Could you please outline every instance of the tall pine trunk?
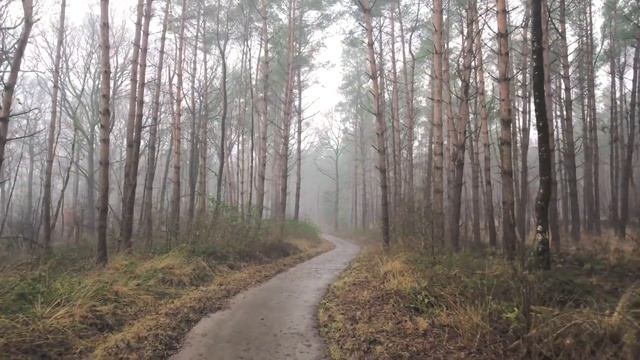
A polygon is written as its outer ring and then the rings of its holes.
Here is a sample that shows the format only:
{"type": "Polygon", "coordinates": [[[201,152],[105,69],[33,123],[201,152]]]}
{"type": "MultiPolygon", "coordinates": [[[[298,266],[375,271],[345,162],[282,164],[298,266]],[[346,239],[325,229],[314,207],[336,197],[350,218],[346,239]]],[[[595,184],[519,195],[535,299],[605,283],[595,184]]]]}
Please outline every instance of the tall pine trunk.
{"type": "Polygon", "coordinates": [[[500,151],[501,168],[502,190],[502,226],[503,244],[507,255],[511,260],[515,253],[515,229],[514,206],[514,191],[512,157],[512,148],[511,129],[512,117],[510,93],[509,62],[509,48],[506,0],[497,0],[498,39],[499,45],[498,59],[500,110],[500,118],[501,126],[500,143],[499,147],[500,151]]]}
{"type": "Polygon", "coordinates": [[[388,195],[387,171],[386,162],[386,141],[385,137],[386,127],[383,114],[381,110],[381,93],[379,85],[379,77],[375,54],[375,45],[373,35],[373,31],[372,8],[368,0],[361,0],[360,7],[364,17],[367,44],[369,67],[369,74],[372,84],[372,91],[374,107],[374,113],[376,121],[376,131],[378,162],[378,169],[380,184],[381,214],[381,224],[384,248],[389,248],[390,244],[389,212],[388,195]]]}

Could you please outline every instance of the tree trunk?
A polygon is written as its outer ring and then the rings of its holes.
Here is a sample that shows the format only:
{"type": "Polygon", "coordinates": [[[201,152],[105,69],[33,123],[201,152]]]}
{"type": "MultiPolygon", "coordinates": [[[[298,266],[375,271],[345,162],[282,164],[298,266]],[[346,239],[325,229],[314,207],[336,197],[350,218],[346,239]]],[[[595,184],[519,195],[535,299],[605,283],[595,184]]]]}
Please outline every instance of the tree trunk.
{"type": "Polygon", "coordinates": [[[529,198],[528,173],[528,159],[530,131],[530,93],[528,81],[530,76],[529,67],[529,35],[530,8],[525,9],[525,20],[523,28],[522,59],[522,92],[521,90],[522,102],[521,135],[521,158],[520,181],[520,198],[518,216],[518,228],[521,245],[526,244],[527,230],[527,211],[529,198]]]}
{"type": "Polygon", "coordinates": [[[129,104],[126,131],[126,149],[124,173],[124,178],[122,198],[122,209],[120,235],[118,243],[118,249],[122,246],[128,251],[132,248],[132,244],[131,240],[133,224],[133,214],[135,199],[135,187],[133,184],[137,175],[137,169],[133,169],[135,141],[134,138],[136,115],[138,76],[142,27],[144,0],[138,0],[137,3],[136,19],[134,35],[130,74],[129,104]]]}
{"type": "Polygon", "coordinates": [[[549,131],[549,125],[547,117],[545,89],[545,75],[543,41],[542,10],[542,0],[532,0],[532,30],[533,92],[538,140],[540,184],[536,200],[535,212],[536,222],[536,261],[538,266],[543,269],[550,269],[550,256],[548,226],[548,209],[552,191],[551,166],[551,155],[549,131]]]}
{"type": "Polygon", "coordinates": [[[164,64],[166,35],[169,18],[169,13],[171,1],[167,0],[164,11],[164,16],[161,34],[159,57],[156,72],[156,79],[149,137],[147,161],[147,171],[145,177],[145,188],[143,203],[143,220],[144,236],[147,246],[151,246],[153,229],[152,223],[153,213],[153,194],[155,175],[157,166],[156,147],[158,135],[159,117],[161,105],[160,101],[162,89],[162,76],[164,64]]]}
{"type": "Polygon", "coordinates": [[[443,38],[443,11],[442,0],[434,0],[433,20],[434,32],[434,76],[433,113],[434,149],[434,169],[433,202],[432,207],[433,229],[432,242],[442,242],[444,238],[444,178],[443,167],[444,163],[443,152],[443,138],[442,105],[443,83],[442,77],[443,73],[443,49],[444,45],[443,38]]]}
{"type": "Polygon", "coordinates": [[[457,123],[453,124],[453,146],[451,150],[451,163],[453,176],[451,180],[452,186],[450,187],[452,203],[450,205],[450,211],[449,218],[450,229],[449,234],[451,238],[450,243],[454,251],[460,251],[460,238],[459,229],[463,181],[465,158],[466,131],[469,118],[470,80],[472,56],[474,40],[474,36],[473,23],[475,11],[473,11],[475,5],[473,3],[467,8],[466,21],[466,34],[461,34],[464,40],[463,59],[461,82],[461,93],[459,113],[457,119],[457,123]]]}
{"type": "Polygon", "coordinates": [[[61,0],[60,9],[57,38],[54,59],[51,115],[48,133],[46,162],[44,178],[42,206],[43,242],[44,249],[47,254],[51,252],[50,246],[52,238],[51,210],[52,204],[52,177],[53,165],[55,154],[56,130],[56,126],[58,119],[58,103],[60,84],[60,68],[62,53],[62,48],[64,40],[66,4],[66,0],[61,0]]]}
{"type": "Polygon", "coordinates": [[[97,225],[98,234],[97,255],[97,264],[105,266],[108,260],[107,247],[107,233],[109,202],[109,168],[110,162],[109,157],[110,137],[111,123],[110,125],[111,105],[111,84],[110,79],[111,75],[110,56],[109,9],[109,0],[100,0],[100,35],[101,43],[100,62],[101,66],[100,129],[100,174],[99,207],[97,225]]]}
{"type": "Polygon", "coordinates": [[[374,113],[376,120],[376,130],[378,161],[378,169],[380,181],[381,216],[381,226],[384,247],[389,249],[390,243],[389,212],[387,175],[386,160],[386,141],[385,136],[386,126],[381,108],[381,94],[379,84],[378,71],[375,54],[373,32],[372,7],[367,0],[362,0],[359,4],[364,16],[367,44],[369,67],[369,75],[372,82],[372,91],[374,106],[374,113]]]}
{"type": "Polygon", "coordinates": [[[509,66],[509,54],[508,31],[506,0],[497,0],[498,35],[499,43],[498,63],[499,79],[500,109],[501,126],[500,145],[501,173],[502,183],[502,226],[503,242],[507,256],[512,259],[515,253],[515,244],[514,194],[511,139],[511,125],[512,121],[510,91],[509,66]]]}
{"type": "Polygon", "coordinates": [[[402,191],[402,159],[401,150],[402,148],[400,135],[401,129],[400,130],[399,93],[398,76],[396,56],[395,12],[396,1],[392,1],[392,6],[390,12],[390,35],[391,51],[390,55],[392,75],[392,106],[391,110],[392,120],[392,144],[393,150],[392,154],[393,166],[393,180],[394,213],[397,215],[400,210],[402,191]]]}
{"type": "Polygon", "coordinates": [[[404,25],[400,0],[394,0],[394,5],[397,9],[398,13],[398,20],[400,28],[400,38],[402,54],[402,65],[403,77],[405,88],[406,115],[407,141],[406,147],[407,167],[406,176],[407,180],[405,188],[405,198],[411,210],[414,205],[414,153],[415,129],[414,89],[415,85],[415,58],[412,48],[413,29],[410,35],[408,43],[411,60],[407,62],[405,29],[404,25]]]}
{"type": "MultiPolygon", "coordinates": [[[[302,103],[302,87],[301,70],[298,65],[297,74],[297,84],[298,88],[297,95],[297,136],[296,159],[296,177],[295,200],[294,217],[295,221],[299,221],[301,188],[302,174],[302,120],[303,116],[302,103]]],[[[298,43],[298,56],[301,56],[300,45],[298,43]]]]}
{"type": "Polygon", "coordinates": [[[264,50],[262,57],[262,63],[261,67],[262,77],[262,92],[259,110],[260,122],[259,163],[258,173],[257,194],[256,202],[258,213],[258,220],[262,220],[264,213],[265,187],[267,158],[268,121],[268,100],[269,78],[269,52],[268,19],[267,0],[261,0],[261,15],[262,21],[261,36],[262,46],[264,50]]]}
{"type": "Polygon", "coordinates": [[[221,40],[220,27],[221,18],[220,17],[220,0],[218,0],[218,4],[216,28],[216,42],[221,58],[221,82],[222,104],[222,112],[220,122],[220,145],[219,156],[218,179],[216,193],[216,209],[219,209],[222,202],[222,187],[224,178],[225,158],[226,160],[225,150],[227,145],[226,142],[226,124],[228,109],[227,72],[227,56],[226,52],[227,48],[228,38],[221,40]]]}
{"type": "MultiPolygon", "coordinates": [[[[200,129],[197,122],[199,113],[196,103],[196,81],[198,65],[198,48],[200,40],[201,12],[201,4],[200,2],[197,10],[195,36],[193,46],[193,55],[191,73],[191,117],[190,136],[189,171],[188,175],[189,185],[189,192],[187,214],[189,224],[191,225],[193,221],[195,213],[197,182],[198,180],[198,171],[199,153],[198,148],[200,145],[199,137],[197,136],[200,129]]],[[[200,102],[200,107],[203,105],[200,102]]]]}
{"type": "Polygon", "coordinates": [[[616,60],[615,33],[617,29],[616,25],[617,9],[617,1],[613,2],[613,18],[609,24],[609,53],[610,87],[610,124],[609,128],[610,134],[610,156],[609,161],[611,196],[610,211],[609,216],[610,224],[617,233],[619,229],[618,218],[618,211],[619,207],[618,200],[618,186],[619,182],[618,175],[618,137],[618,113],[617,95],[616,60]]]}
{"type": "Polygon", "coordinates": [[[555,250],[559,252],[560,246],[560,233],[558,221],[559,217],[557,203],[557,178],[555,172],[555,140],[553,110],[553,91],[551,79],[551,57],[549,25],[549,15],[547,11],[547,0],[542,0],[543,16],[543,58],[544,66],[545,94],[546,98],[545,103],[546,117],[549,129],[549,143],[551,167],[551,197],[549,207],[549,228],[552,242],[555,250]]]}
{"type": "Polygon", "coordinates": [[[640,30],[637,34],[636,48],[635,48],[633,64],[632,89],[629,110],[629,124],[625,163],[622,170],[621,183],[621,209],[618,236],[623,239],[626,235],[626,230],[629,214],[629,193],[630,179],[633,173],[633,166],[632,168],[635,136],[635,126],[639,86],[640,58],[640,30]]]}
{"type": "Polygon", "coordinates": [[[182,11],[178,42],[177,77],[175,114],[173,121],[173,135],[172,178],[171,211],[169,239],[177,242],[180,231],[181,179],[181,139],[182,135],[181,130],[183,91],[183,74],[184,44],[185,42],[184,35],[187,10],[187,0],[182,0],[182,11]]]}
{"type": "Polygon", "coordinates": [[[485,186],[485,198],[484,207],[489,238],[489,243],[491,247],[497,247],[497,233],[495,223],[493,201],[493,192],[491,168],[491,148],[489,132],[488,114],[484,74],[484,63],[482,47],[482,30],[479,24],[479,18],[476,22],[476,48],[477,56],[476,60],[477,64],[476,68],[478,79],[478,99],[480,103],[480,115],[481,127],[480,131],[483,145],[483,170],[485,186]]]}
{"type": "Polygon", "coordinates": [[[152,5],[153,0],[146,0],[144,11],[144,23],[141,30],[139,30],[142,12],[142,1],[139,2],[137,27],[134,43],[134,59],[132,62],[132,67],[139,66],[139,78],[134,81],[134,75],[132,70],[132,75],[131,89],[134,93],[130,97],[129,122],[127,128],[131,125],[133,134],[130,145],[129,140],[129,133],[127,133],[127,149],[125,164],[125,176],[123,190],[121,237],[121,241],[126,249],[130,250],[132,246],[131,238],[133,230],[133,217],[137,185],[140,152],[144,102],[146,83],[147,57],[149,40],[149,31],[151,19],[152,5]],[[140,45],[139,60],[136,56],[136,44],[140,45]],[[131,119],[132,108],[132,104],[135,116],[131,119]],[[140,43],[140,31],[142,32],[142,42],[140,43]]]}
{"type": "MultiPolygon", "coordinates": [[[[206,213],[208,202],[207,188],[208,150],[208,124],[210,112],[209,103],[209,85],[208,52],[205,46],[202,50],[203,56],[204,80],[203,85],[204,91],[202,100],[204,108],[204,114],[200,121],[199,148],[199,154],[200,158],[199,163],[198,188],[199,199],[198,202],[198,217],[200,221],[203,221],[206,213]]],[[[206,42],[206,37],[207,33],[206,26],[207,23],[206,19],[203,23],[203,42],[206,42]]]]}
{"type": "Polygon", "coordinates": [[[566,11],[565,0],[560,0],[560,17],[559,21],[560,25],[560,38],[561,42],[560,49],[560,56],[562,67],[562,76],[564,87],[564,98],[565,116],[563,120],[564,126],[563,138],[564,142],[565,171],[567,176],[568,182],[571,216],[571,237],[574,242],[580,241],[580,214],[578,198],[578,186],[576,170],[576,162],[575,147],[573,129],[573,106],[572,91],[570,75],[570,65],[568,57],[568,48],[565,13],[566,11]]]}
{"type": "Polygon", "coordinates": [[[593,40],[592,4],[588,1],[587,6],[587,29],[588,33],[587,40],[588,45],[587,58],[587,79],[589,115],[589,127],[592,155],[592,169],[588,169],[593,173],[593,213],[592,220],[594,224],[595,234],[599,235],[601,233],[600,212],[599,155],[596,103],[595,84],[595,66],[593,56],[595,50],[593,40]]]}
{"type": "Polygon", "coordinates": [[[280,164],[279,162],[280,178],[280,194],[278,208],[278,215],[277,217],[280,222],[280,236],[284,237],[284,221],[286,218],[286,209],[288,194],[288,188],[290,133],[293,102],[293,93],[295,77],[294,72],[294,56],[296,40],[294,31],[295,27],[296,8],[297,4],[295,0],[289,0],[288,31],[287,59],[286,64],[287,68],[285,77],[286,81],[285,96],[283,111],[282,135],[280,147],[280,164]]]}

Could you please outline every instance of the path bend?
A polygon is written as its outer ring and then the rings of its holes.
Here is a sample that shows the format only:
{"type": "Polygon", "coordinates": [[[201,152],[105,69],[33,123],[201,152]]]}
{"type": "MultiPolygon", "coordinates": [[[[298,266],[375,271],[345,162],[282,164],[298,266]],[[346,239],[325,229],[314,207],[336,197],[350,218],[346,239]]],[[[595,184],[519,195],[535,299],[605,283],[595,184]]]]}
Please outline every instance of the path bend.
{"type": "Polygon", "coordinates": [[[232,299],[228,308],[214,313],[202,319],[187,335],[183,347],[172,359],[177,360],[196,359],[227,360],[280,360],[285,359],[314,360],[326,358],[326,348],[318,332],[316,315],[317,307],[327,288],[349,264],[360,250],[358,246],[345,240],[327,235],[322,235],[329,241],[335,244],[335,249],[300,264],[258,286],[241,293],[232,299]]]}

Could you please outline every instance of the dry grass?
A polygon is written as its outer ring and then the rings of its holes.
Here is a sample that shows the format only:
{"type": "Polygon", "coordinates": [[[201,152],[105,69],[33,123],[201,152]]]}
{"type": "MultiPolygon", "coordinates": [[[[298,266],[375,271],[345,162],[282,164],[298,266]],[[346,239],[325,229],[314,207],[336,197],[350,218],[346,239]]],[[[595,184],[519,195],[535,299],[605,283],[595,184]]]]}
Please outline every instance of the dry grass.
{"type": "Polygon", "coordinates": [[[527,272],[505,261],[500,256],[467,254],[430,256],[402,249],[388,254],[376,249],[364,253],[329,291],[320,308],[319,317],[323,334],[327,338],[333,359],[508,358],[551,359],[634,359],[640,352],[640,285],[636,281],[640,276],[640,253],[631,250],[623,253],[598,248],[579,252],[557,259],[553,271],[544,273],[527,272]]]}
{"type": "Polygon", "coordinates": [[[68,260],[74,256],[66,252],[42,262],[9,267],[0,271],[0,358],[146,358],[168,353],[177,346],[188,329],[205,314],[220,309],[230,297],[255,284],[271,277],[284,269],[326,250],[326,243],[318,241],[317,235],[283,242],[269,241],[245,243],[252,249],[238,248],[230,250],[219,244],[189,243],[159,255],[122,255],[114,258],[106,268],[95,270],[91,260],[68,260]]]}

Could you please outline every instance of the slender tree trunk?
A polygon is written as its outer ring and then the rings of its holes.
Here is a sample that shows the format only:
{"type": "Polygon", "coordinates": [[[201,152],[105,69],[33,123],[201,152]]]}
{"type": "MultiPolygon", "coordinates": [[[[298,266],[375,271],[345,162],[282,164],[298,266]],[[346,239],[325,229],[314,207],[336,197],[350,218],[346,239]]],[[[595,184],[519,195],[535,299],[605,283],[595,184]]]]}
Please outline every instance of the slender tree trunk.
{"type": "Polygon", "coordinates": [[[629,123],[628,136],[625,161],[623,166],[621,180],[621,209],[618,236],[623,239],[626,235],[626,229],[629,216],[629,193],[630,179],[633,174],[633,166],[632,168],[635,136],[635,127],[638,95],[640,64],[640,31],[638,31],[633,63],[632,89],[629,110],[629,123]]]}
{"type": "Polygon", "coordinates": [[[171,210],[170,229],[169,239],[177,241],[180,231],[181,180],[181,152],[182,148],[181,141],[182,134],[181,129],[182,113],[183,91],[183,74],[184,44],[185,42],[184,35],[187,10],[187,0],[182,0],[182,11],[178,42],[177,77],[175,115],[173,121],[173,135],[172,178],[171,210]]]}
{"type": "Polygon", "coordinates": [[[366,172],[367,154],[367,149],[365,137],[364,124],[364,120],[362,116],[358,116],[359,120],[358,124],[359,138],[360,139],[359,143],[361,176],[362,191],[361,202],[361,226],[363,230],[367,229],[368,204],[367,201],[367,176],[366,172]]]}
{"type": "Polygon", "coordinates": [[[469,146],[470,144],[469,152],[472,169],[472,198],[473,220],[473,245],[478,246],[481,242],[481,232],[480,187],[480,166],[478,144],[478,140],[479,138],[477,129],[470,126],[469,146]]]}
{"type": "Polygon", "coordinates": [[[573,106],[572,91],[570,73],[570,65],[568,57],[568,47],[566,27],[566,11],[565,0],[560,0],[559,10],[560,38],[561,43],[560,48],[560,56],[562,67],[562,76],[564,88],[564,109],[565,116],[563,120],[564,128],[563,136],[565,147],[564,152],[565,162],[565,170],[568,180],[569,195],[571,212],[571,237],[574,242],[580,241],[580,213],[578,199],[578,186],[576,170],[576,156],[573,129],[573,106]]]}
{"type": "Polygon", "coordinates": [[[546,117],[549,129],[549,145],[551,161],[551,197],[549,207],[549,228],[552,242],[555,250],[559,252],[561,237],[560,239],[559,220],[557,198],[557,178],[555,172],[555,140],[553,110],[553,91],[551,79],[551,57],[549,23],[549,18],[547,0],[542,0],[543,15],[543,58],[544,66],[545,94],[546,98],[545,103],[546,117]]]}
{"type": "Polygon", "coordinates": [[[587,16],[587,29],[588,33],[587,40],[588,45],[587,58],[587,80],[589,112],[589,126],[590,140],[592,144],[592,168],[588,170],[593,173],[593,215],[592,219],[594,226],[595,233],[599,235],[601,232],[600,213],[599,168],[599,148],[598,144],[596,103],[595,86],[595,66],[593,56],[594,52],[593,33],[592,6],[591,2],[587,2],[587,7],[588,11],[587,16]]]}
{"type": "Polygon", "coordinates": [[[530,131],[530,101],[529,78],[530,74],[529,69],[529,34],[530,8],[525,9],[525,18],[523,36],[522,71],[522,92],[521,90],[522,102],[521,135],[521,162],[520,185],[520,198],[518,216],[518,228],[521,244],[522,245],[526,244],[527,230],[527,211],[529,198],[528,173],[528,159],[530,131]]]}
{"type": "Polygon", "coordinates": [[[381,94],[379,85],[378,70],[376,62],[373,33],[372,8],[368,0],[362,0],[359,5],[364,16],[367,44],[369,67],[369,74],[372,84],[372,91],[374,106],[374,112],[376,120],[376,130],[378,161],[378,169],[380,181],[381,214],[381,223],[383,239],[383,245],[388,249],[390,244],[389,212],[387,175],[386,160],[386,143],[385,136],[386,126],[381,108],[381,94]]]}
{"type": "Polygon", "coordinates": [[[515,244],[514,196],[511,139],[511,127],[512,117],[510,93],[509,64],[509,53],[508,30],[506,0],[497,0],[498,35],[499,43],[498,65],[499,77],[500,111],[501,124],[500,147],[501,170],[502,186],[502,228],[503,242],[507,256],[513,258],[515,251],[515,244]]]}
{"type": "Polygon", "coordinates": [[[287,53],[287,61],[285,97],[284,103],[283,114],[282,135],[280,147],[280,164],[279,162],[280,178],[280,194],[278,208],[278,215],[277,217],[280,222],[280,235],[284,237],[284,221],[286,218],[286,209],[288,194],[288,188],[290,133],[293,102],[293,93],[295,76],[294,73],[294,56],[296,40],[295,37],[295,21],[297,2],[294,0],[289,0],[288,38],[287,53]]]}
{"type": "Polygon", "coordinates": [[[136,113],[139,63],[140,57],[140,48],[143,16],[144,0],[137,0],[135,29],[134,33],[130,75],[129,104],[126,129],[126,148],[123,189],[122,198],[122,207],[120,237],[118,240],[118,249],[122,246],[128,251],[132,248],[132,244],[131,240],[133,224],[133,217],[135,198],[135,188],[134,184],[137,177],[137,168],[134,175],[133,163],[135,155],[135,145],[134,134],[136,126],[136,113]]]}
{"type": "MultiPolygon", "coordinates": [[[[222,112],[220,122],[220,147],[219,156],[218,179],[216,193],[216,209],[218,209],[222,201],[222,187],[224,178],[225,158],[226,160],[225,150],[227,145],[226,142],[226,123],[228,112],[227,70],[227,54],[226,54],[228,39],[221,40],[220,27],[221,18],[220,17],[220,0],[218,0],[218,7],[216,27],[216,42],[221,58],[221,82],[222,104],[222,112]]],[[[228,19],[224,20],[229,24],[228,23],[228,19]]]]}
{"type": "Polygon", "coordinates": [[[618,210],[619,206],[618,201],[618,165],[618,125],[617,127],[618,118],[617,109],[618,111],[617,96],[616,60],[615,33],[617,29],[616,25],[617,9],[617,1],[613,2],[613,18],[609,25],[609,44],[610,96],[610,124],[609,128],[610,134],[610,155],[609,162],[611,195],[610,212],[609,218],[610,224],[616,232],[619,230],[618,218],[618,210]]]}
{"type": "Polygon", "coordinates": [[[143,219],[144,237],[147,245],[150,246],[152,242],[153,224],[152,226],[153,212],[153,194],[155,175],[157,166],[156,147],[158,136],[159,117],[161,105],[160,101],[162,89],[162,76],[164,65],[166,35],[169,18],[169,13],[171,1],[167,0],[165,5],[163,22],[160,41],[160,49],[158,62],[156,70],[156,81],[153,100],[153,105],[149,135],[147,162],[147,171],[145,177],[145,188],[143,203],[143,219]]]}
{"type": "MultiPolygon", "coordinates": [[[[297,95],[297,128],[296,151],[296,177],[295,200],[294,217],[295,221],[299,221],[301,188],[302,182],[302,130],[303,120],[302,97],[303,93],[302,74],[301,64],[297,64],[296,69],[297,95]]],[[[302,49],[303,27],[304,14],[302,6],[302,1],[300,1],[300,7],[298,15],[299,28],[297,46],[297,56],[300,60],[302,57],[302,49]]]]}
{"type": "Polygon", "coordinates": [[[266,175],[267,157],[268,119],[268,99],[269,77],[269,47],[268,24],[268,19],[267,0],[261,0],[261,16],[262,20],[261,39],[263,51],[261,68],[262,76],[262,91],[259,111],[260,123],[259,162],[256,201],[258,213],[258,219],[261,220],[264,215],[265,185],[266,175]]]}
{"type": "MultiPolygon", "coordinates": [[[[297,74],[297,87],[298,85],[297,94],[297,136],[296,159],[296,177],[295,200],[294,217],[295,221],[299,221],[302,174],[302,120],[303,116],[302,105],[302,87],[301,70],[298,65],[297,74]]],[[[300,45],[298,45],[298,56],[301,56],[300,45]]]]}
{"type": "Polygon", "coordinates": [[[414,94],[415,78],[415,58],[413,55],[412,44],[413,30],[410,35],[408,44],[411,55],[411,61],[407,61],[406,48],[406,44],[405,30],[402,13],[401,4],[401,0],[394,0],[393,5],[397,8],[398,14],[398,19],[400,30],[400,38],[402,54],[402,66],[405,95],[407,139],[406,149],[407,165],[406,176],[407,180],[405,188],[405,198],[411,210],[414,205],[414,156],[415,124],[414,94]]]}
{"type": "MultiPolygon", "coordinates": [[[[209,101],[209,86],[208,53],[206,47],[203,47],[202,51],[203,55],[204,80],[203,85],[203,98],[204,114],[200,121],[199,148],[199,154],[200,158],[199,163],[198,188],[199,200],[198,217],[202,222],[206,213],[208,203],[207,186],[208,152],[208,123],[210,114],[209,101]]],[[[202,25],[203,37],[203,43],[207,41],[207,31],[206,27],[207,21],[205,20],[202,25]]]]}
{"type": "Polygon", "coordinates": [[[403,183],[402,179],[402,159],[401,150],[402,148],[400,136],[401,128],[400,130],[399,93],[398,76],[396,54],[395,12],[396,1],[391,1],[392,6],[390,12],[390,24],[391,28],[390,39],[391,46],[390,53],[392,76],[392,106],[391,110],[392,120],[392,145],[393,149],[392,153],[393,171],[393,181],[394,213],[397,215],[400,210],[403,183]]]}
{"type": "Polygon", "coordinates": [[[140,156],[140,152],[142,129],[142,125],[144,113],[144,101],[146,85],[147,58],[149,43],[149,32],[152,13],[152,6],[153,0],[146,0],[144,12],[144,23],[142,27],[142,38],[138,64],[139,64],[139,71],[134,98],[136,102],[135,107],[135,120],[133,126],[133,142],[132,147],[127,143],[127,159],[125,162],[125,186],[123,187],[123,223],[121,229],[121,239],[126,249],[131,249],[132,245],[131,238],[133,230],[133,216],[135,204],[140,156]],[[125,217],[128,221],[124,221],[125,217]]]}
{"type": "Polygon", "coordinates": [[[201,145],[197,134],[200,130],[198,122],[199,111],[196,105],[196,81],[198,66],[198,49],[200,40],[201,12],[201,4],[200,2],[197,10],[195,35],[193,47],[193,55],[191,73],[191,114],[189,167],[189,193],[187,214],[190,226],[194,220],[196,201],[196,189],[197,191],[199,153],[198,148],[201,145]]]}
{"type": "Polygon", "coordinates": [[[51,218],[52,194],[52,178],[53,164],[55,155],[54,151],[56,139],[56,126],[58,118],[58,106],[60,83],[60,68],[64,38],[65,26],[66,0],[61,0],[57,37],[54,59],[51,115],[48,133],[46,162],[44,178],[42,206],[43,242],[44,249],[47,254],[51,252],[52,229],[51,218]]]}
{"type": "Polygon", "coordinates": [[[434,0],[433,20],[434,32],[434,78],[433,113],[434,149],[434,169],[433,202],[432,207],[433,229],[432,242],[441,242],[444,237],[444,178],[443,167],[444,163],[443,152],[443,125],[442,121],[443,67],[443,11],[442,0],[434,0]]]}
{"type": "Polygon", "coordinates": [[[536,121],[536,128],[538,132],[538,142],[540,185],[537,196],[535,209],[536,225],[536,259],[538,267],[545,269],[550,269],[550,256],[548,226],[548,209],[552,190],[551,167],[551,154],[549,132],[549,124],[547,118],[545,88],[545,75],[543,41],[542,8],[542,0],[532,0],[532,30],[533,92],[536,121]]]}
{"type": "Polygon", "coordinates": [[[451,163],[453,176],[451,180],[452,185],[450,188],[452,201],[450,211],[449,218],[450,229],[449,233],[451,237],[450,242],[455,252],[460,250],[460,238],[459,229],[462,193],[465,159],[465,147],[467,134],[466,131],[469,119],[470,80],[472,56],[474,40],[474,10],[475,6],[473,3],[467,8],[466,15],[466,34],[461,35],[464,39],[463,60],[461,82],[461,93],[459,114],[457,118],[457,123],[453,124],[454,128],[453,146],[451,153],[451,163]]]}
{"type": "Polygon", "coordinates": [[[107,245],[107,233],[109,202],[109,168],[110,162],[109,158],[110,136],[111,124],[110,120],[111,114],[111,83],[110,79],[111,75],[110,56],[109,11],[109,0],[100,0],[100,28],[101,50],[100,54],[101,74],[100,121],[100,176],[99,205],[97,229],[98,229],[97,263],[103,266],[108,262],[107,245]]]}
{"type": "Polygon", "coordinates": [[[485,185],[484,189],[485,193],[484,209],[485,213],[489,238],[489,243],[491,247],[497,247],[497,233],[494,216],[492,176],[491,171],[491,148],[489,132],[488,114],[484,74],[484,63],[482,47],[482,34],[478,19],[476,22],[476,48],[477,56],[476,61],[477,65],[476,68],[478,79],[478,98],[480,105],[480,131],[483,147],[483,172],[485,185]]]}

